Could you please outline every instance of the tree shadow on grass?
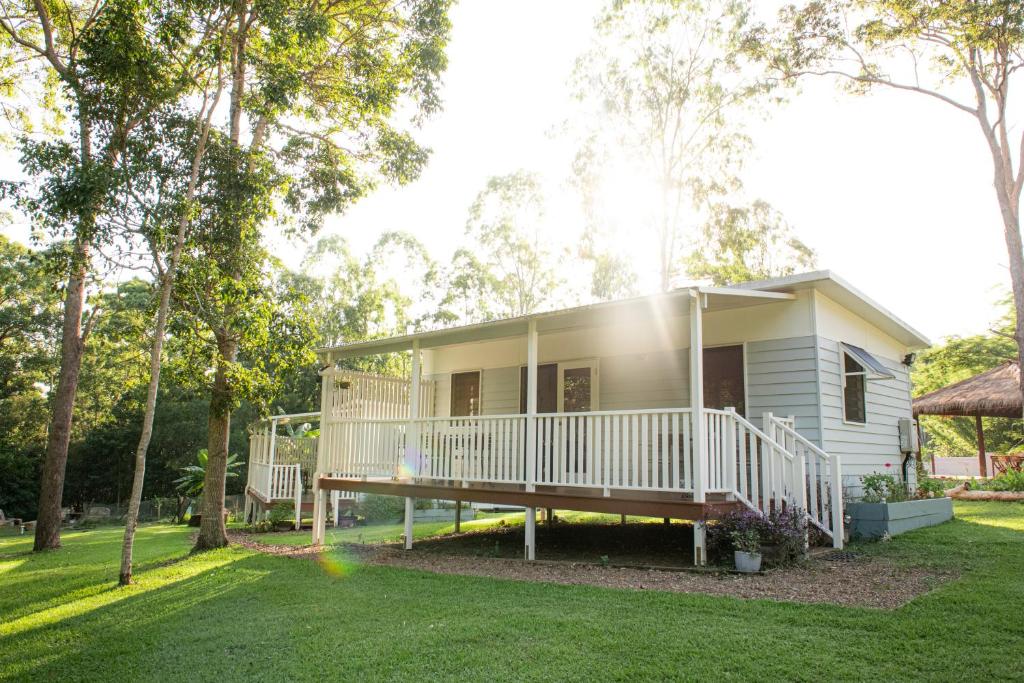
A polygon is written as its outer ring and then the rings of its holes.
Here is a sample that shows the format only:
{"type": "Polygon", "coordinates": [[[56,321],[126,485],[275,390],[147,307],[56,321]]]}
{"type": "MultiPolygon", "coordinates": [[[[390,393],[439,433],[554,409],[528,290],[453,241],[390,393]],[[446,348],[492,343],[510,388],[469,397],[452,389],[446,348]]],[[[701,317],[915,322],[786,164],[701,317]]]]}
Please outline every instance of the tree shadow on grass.
{"type": "Polygon", "coordinates": [[[184,641],[207,616],[205,604],[221,601],[260,579],[266,573],[253,558],[236,551],[221,551],[196,560],[203,570],[189,574],[188,565],[164,566],[140,574],[140,584],[126,589],[112,589],[106,584],[64,605],[60,605],[8,622],[0,637],[0,677],[27,678],[42,680],[90,679],[97,680],[127,680],[147,667],[146,661],[154,644],[164,641],[171,646],[184,641]]]}
{"type": "MultiPolygon", "coordinates": [[[[26,552],[19,555],[21,562],[0,572],[0,616],[7,622],[72,599],[79,599],[116,588],[120,559],[120,535],[123,531],[104,530],[78,533],[65,536],[63,547],[57,550],[40,553],[26,552]]],[[[157,566],[186,559],[189,548],[188,536],[173,527],[168,534],[161,528],[142,527],[139,532],[134,554],[135,558],[134,567],[137,575],[157,566]]]]}

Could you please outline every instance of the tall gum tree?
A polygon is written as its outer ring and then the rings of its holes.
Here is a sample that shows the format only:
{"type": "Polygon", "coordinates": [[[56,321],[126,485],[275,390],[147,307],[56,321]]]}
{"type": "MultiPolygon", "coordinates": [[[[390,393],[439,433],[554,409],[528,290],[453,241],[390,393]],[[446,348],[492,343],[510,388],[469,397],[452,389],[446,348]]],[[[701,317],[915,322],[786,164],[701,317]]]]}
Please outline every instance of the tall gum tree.
{"type": "Polygon", "coordinates": [[[18,197],[24,210],[56,239],[67,241],[64,263],[64,291],[59,373],[54,391],[42,474],[34,550],[59,548],[63,486],[76,396],[83,355],[94,315],[83,325],[86,291],[96,245],[111,235],[106,213],[122,181],[117,166],[128,140],[156,109],[178,97],[191,80],[189,74],[195,63],[195,53],[188,39],[194,27],[190,17],[200,5],[168,5],[130,0],[99,2],[0,2],[0,75],[8,95],[4,103],[7,120],[24,123],[45,114],[69,115],[71,125],[48,127],[43,138],[20,135],[23,168],[31,178],[27,184],[5,183],[7,192],[18,197]]]}
{"type": "Polygon", "coordinates": [[[640,223],[653,234],[660,290],[669,290],[682,269],[681,254],[703,221],[707,201],[740,189],[738,174],[751,144],[742,126],[742,115],[756,103],[765,86],[743,64],[739,41],[748,23],[749,3],[735,0],[624,0],[610,3],[596,20],[594,46],[578,60],[573,79],[574,90],[583,107],[582,143],[574,167],[583,195],[588,223],[616,212],[587,205],[624,192],[618,185],[642,180],[651,196],[637,197],[623,221],[632,231],[640,223]]]}
{"type": "Polygon", "coordinates": [[[132,581],[134,539],[144,487],[147,453],[153,432],[163,359],[163,350],[177,270],[195,212],[194,204],[202,165],[212,125],[212,119],[223,88],[222,73],[210,71],[196,85],[199,107],[192,117],[184,117],[172,110],[148,128],[150,136],[129,147],[126,157],[129,161],[125,214],[138,216],[136,228],[149,248],[155,278],[157,305],[150,341],[149,377],[140,436],[135,450],[134,471],[123,539],[119,586],[129,585],[132,581]]]}
{"type": "Polygon", "coordinates": [[[1019,362],[1024,360],[1024,257],[1020,229],[1020,201],[1024,178],[1024,119],[1014,106],[1024,61],[1024,3],[1012,0],[817,0],[808,4],[783,7],[775,24],[757,26],[744,38],[746,49],[765,64],[779,85],[792,86],[804,77],[835,77],[856,93],[887,88],[928,99],[939,105],[954,108],[973,120],[992,162],[992,179],[1007,251],[1016,318],[1013,330],[1019,362]]]}
{"type": "Polygon", "coordinates": [[[275,221],[298,232],[316,230],[324,214],[342,211],[382,180],[403,183],[416,178],[426,162],[428,151],[417,144],[408,130],[439,108],[438,83],[446,64],[445,49],[450,28],[448,0],[365,0],[361,2],[270,0],[233,0],[223,59],[229,77],[227,114],[222,133],[225,165],[205,178],[209,195],[224,198],[223,206],[209,205],[211,216],[200,242],[212,251],[185,256],[192,274],[179,290],[183,306],[194,313],[212,344],[208,452],[202,521],[196,549],[217,548],[227,543],[223,514],[225,473],[231,413],[250,380],[239,358],[239,343],[260,324],[261,290],[255,281],[263,267],[261,237],[263,229],[275,221]]]}

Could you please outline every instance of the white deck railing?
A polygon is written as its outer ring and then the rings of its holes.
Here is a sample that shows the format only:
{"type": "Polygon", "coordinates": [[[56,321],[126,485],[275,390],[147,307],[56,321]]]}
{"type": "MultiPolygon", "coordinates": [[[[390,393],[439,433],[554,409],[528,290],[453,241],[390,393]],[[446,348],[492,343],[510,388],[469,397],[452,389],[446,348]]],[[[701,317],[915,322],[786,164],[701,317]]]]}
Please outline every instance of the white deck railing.
{"type": "Polygon", "coordinates": [[[806,511],[809,522],[831,537],[836,548],[842,545],[841,484],[839,458],[829,455],[795,431],[792,420],[764,414],[762,430],[732,409],[703,411],[703,448],[695,449],[692,436],[692,416],[689,408],[541,414],[536,416],[516,415],[398,419],[333,418],[322,423],[316,471],[342,478],[395,478],[429,480],[457,486],[466,483],[520,484],[530,490],[536,486],[585,487],[605,490],[638,490],[695,493],[697,472],[703,471],[703,492],[725,494],[762,513],[794,506],[806,511]],[[697,453],[705,454],[700,467],[695,459],[697,453]]]}
{"type": "Polygon", "coordinates": [[[462,418],[423,418],[415,420],[340,420],[324,425],[321,437],[324,441],[317,471],[335,471],[358,477],[412,477],[455,481],[674,491],[693,491],[693,467],[689,409],[664,409],[641,411],[607,411],[537,415],[533,450],[528,447],[526,415],[477,416],[462,418]]]}

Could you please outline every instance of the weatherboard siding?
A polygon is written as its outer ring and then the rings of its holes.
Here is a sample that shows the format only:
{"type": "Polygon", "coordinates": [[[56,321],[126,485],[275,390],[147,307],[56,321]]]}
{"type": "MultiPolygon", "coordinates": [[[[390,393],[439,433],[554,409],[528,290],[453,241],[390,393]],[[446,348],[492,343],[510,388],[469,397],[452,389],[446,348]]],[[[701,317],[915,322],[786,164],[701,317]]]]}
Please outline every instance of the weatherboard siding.
{"type": "Polygon", "coordinates": [[[748,343],[746,349],[747,385],[747,418],[760,426],[763,414],[768,411],[779,417],[795,416],[797,431],[815,443],[820,444],[821,436],[817,380],[816,339],[813,335],[748,343]]]}
{"type": "Polygon", "coordinates": [[[866,383],[866,412],[867,422],[863,425],[845,422],[843,418],[841,364],[841,353],[838,341],[819,336],[819,355],[821,367],[823,446],[827,452],[841,455],[846,484],[855,485],[861,476],[875,472],[891,472],[898,475],[902,459],[899,449],[898,422],[900,418],[912,416],[910,379],[906,366],[894,359],[876,356],[894,375],[895,379],[869,379],[866,383]]]}

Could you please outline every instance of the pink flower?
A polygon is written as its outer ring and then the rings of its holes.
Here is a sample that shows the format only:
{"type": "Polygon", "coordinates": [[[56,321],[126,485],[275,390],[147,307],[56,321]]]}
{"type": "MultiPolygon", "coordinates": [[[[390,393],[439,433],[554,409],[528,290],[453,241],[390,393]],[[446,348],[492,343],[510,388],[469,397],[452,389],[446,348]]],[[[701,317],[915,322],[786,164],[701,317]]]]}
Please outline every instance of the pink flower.
{"type": "Polygon", "coordinates": [[[892,464],[888,462],[883,465],[887,468],[891,468],[892,464]]]}

